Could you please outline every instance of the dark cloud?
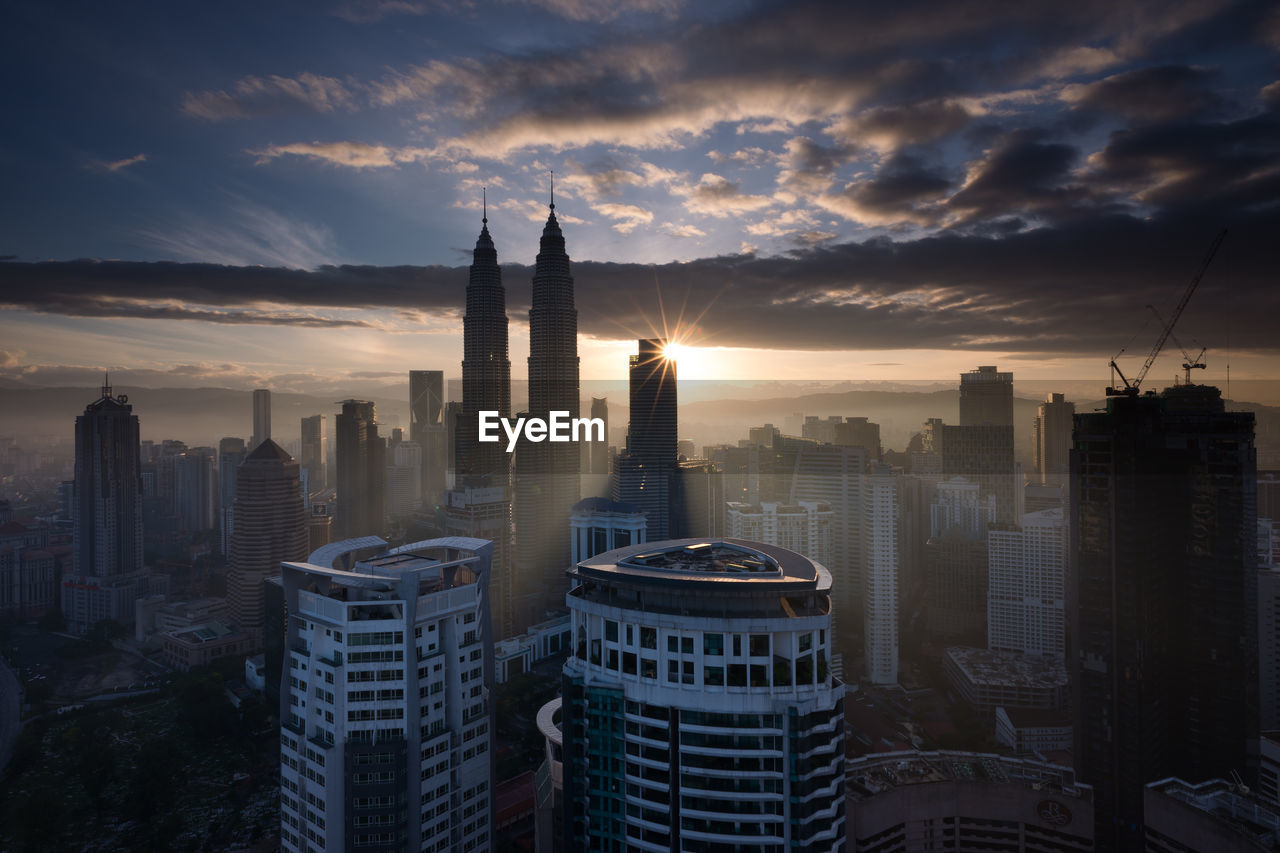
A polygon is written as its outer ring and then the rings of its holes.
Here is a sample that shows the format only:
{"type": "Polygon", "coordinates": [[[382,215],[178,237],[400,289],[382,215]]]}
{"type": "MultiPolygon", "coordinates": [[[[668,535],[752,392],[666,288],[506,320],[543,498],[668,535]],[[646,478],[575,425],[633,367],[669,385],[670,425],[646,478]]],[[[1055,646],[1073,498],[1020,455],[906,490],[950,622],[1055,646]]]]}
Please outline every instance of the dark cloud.
{"type": "Polygon", "coordinates": [[[1059,215],[1081,203],[1092,200],[1092,193],[1074,179],[1071,173],[1080,153],[1071,145],[1046,141],[1041,133],[1034,131],[1016,131],[1009,134],[981,160],[971,165],[968,176],[962,188],[949,198],[948,205],[951,209],[961,211],[970,219],[985,219],[1022,212],[1059,215]]]}
{"type": "MultiPolygon", "coordinates": [[[[1280,290],[1274,287],[1273,235],[1280,229],[1280,212],[1274,207],[1255,211],[1147,220],[1119,215],[1101,216],[995,237],[950,232],[911,240],[826,244],[780,257],[738,255],[659,265],[583,262],[574,264],[581,333],[608,339],[643,338],[662,323],[653,283],[658,282],[667,305],[683,304],[686,322],[698,317],[695,338],[712,345],[791,349],[987,348],[1013,352],[1088,353],[1107,358],[1147,322],[1145,305],[1171,306],[1217,228],[1231,226],[1225,250],[1230,269],[1212,269],[1179,329],[1210,346],[1273,351],[1280,347],[1272,319],[1280,314],[1280,290]]],[[[255,304],[294,305],[303,314],[326,308],[379,308],[458,316],[465,286],[465,267],[327,267],[312,271],[186,264],[73,261],[0,265],[0,305],[59,313],[81,313],[85,305],[108,300],[145,307],[146,301],[181,302],[202,310],[228,309],[253,314],[255,304]]],[[[530,268],[506,263],[504,270],[509,314],[518,322],[528,315],[530,268]]]]}
{"type": "Polygon", "coordinates": [[[1090,84],[1068,87],[1063,96],[1078,108],[1101,110],[1128,118],[1147,122],[1175,120],[1217,111],[1224,106],[1222,97],[1211,88],[1219,81],[1220,73],[1212,69],[1175,65],[1164,65],[1133,70],[1110,76],[1090,84]]]}
{"type": "Polygon", "coordinates": [[[939,168],[926,164],[921,157],[906,152],[894,156],[871,178],[852,182],[840,195],[826,199],[822,204],[829,209],[865,224],[895,224],[907,222],[922,225],[935,224],[942,215],[941,203],[952,184],[939,168]]]}

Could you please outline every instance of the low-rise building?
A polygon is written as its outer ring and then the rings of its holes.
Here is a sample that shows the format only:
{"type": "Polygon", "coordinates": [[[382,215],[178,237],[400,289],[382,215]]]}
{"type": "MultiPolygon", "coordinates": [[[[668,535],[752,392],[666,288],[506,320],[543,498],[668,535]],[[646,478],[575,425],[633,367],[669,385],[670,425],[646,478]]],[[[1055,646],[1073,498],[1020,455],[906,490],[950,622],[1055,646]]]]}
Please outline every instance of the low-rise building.
{"type": "Polygon", "coordinates": [[[1063,710],[1067,707],[1069,688],[1067,673],[1062,661],[1056,658],[952,645],[945,650],[943,668],[949,684],[958,697],[975,709],[993,716],[997,707],[1063,710]]]}
{"type": "Polygon", "coordinates": [[[214,622],[165,633],[162,638],[163,658],[168,665],[182,671],[187,671],[194,667],[206,665],[222,657],[242,655],[250,649],[251,639],[248,634],[221,622],[214,622]]]}
{"type": "Polygon", "coordinates": [[[571,623],[569,613],[531,626],[527,632],[495,643],[495,683],[504,683],[511,678],[529,671],[539,662],[567,652],[570,648],[571,634],[571,623]]]}
{"type": "Polygon", "coordinates": [[[1070,750],[1072,745],[1072,718],[1068,712],[1049,710],[1000,706],[996,710],[996,740],[1012,749],[1017,754],[1044,753],[1062,750],[1070,750]]]}

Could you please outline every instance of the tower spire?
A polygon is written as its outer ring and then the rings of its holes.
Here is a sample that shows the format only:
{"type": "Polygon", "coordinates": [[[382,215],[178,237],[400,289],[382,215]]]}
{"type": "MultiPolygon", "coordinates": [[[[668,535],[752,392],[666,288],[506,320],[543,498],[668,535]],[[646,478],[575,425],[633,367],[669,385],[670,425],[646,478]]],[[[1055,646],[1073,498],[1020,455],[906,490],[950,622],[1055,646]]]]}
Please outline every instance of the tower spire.
{"type": "Polygon", "coordinates": [[[550,178],[550,210],[554,211],[555,207],[554,198],[554,170],[549,170],[550,178]]]}
{"type": "Polygon", "coordinates": [[[109,372],[104,370],[104,377],[102,389],[101,389],[103,397],[111,397],[112,393],[112,388],[109,381],[109,372]]]}
{"type": "Polygon", "coordinates": [[[487,187],[482,187],[482,207],[483,211],[482,218],[482,224],[487,226],[487,187]]]}

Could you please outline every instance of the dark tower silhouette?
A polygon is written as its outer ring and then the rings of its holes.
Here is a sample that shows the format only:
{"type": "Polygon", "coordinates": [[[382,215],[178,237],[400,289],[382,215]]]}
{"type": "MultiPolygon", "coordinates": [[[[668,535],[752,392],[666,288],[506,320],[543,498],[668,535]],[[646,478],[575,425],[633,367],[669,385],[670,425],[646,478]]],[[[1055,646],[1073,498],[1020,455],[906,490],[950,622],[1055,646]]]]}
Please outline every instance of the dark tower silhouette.
{"type": "MultiPolygon", "coordinates": [[[[563,607],[563,598],[568,586],[564,573],[570,563],[569,512],[580,498],[578,442],[545,442],[522,442],[516,452],[517,479],[515,509],[516,541],[516,620],[519,630],[538,620],[545,609],[563,607]]],[[[552,411],[567,412],[571,419],[579,416],[579,359],[577,353],[577,318],[570,264],[552,196],[550,213],[542,235],[533,278],[529,324],[530,328],[529,385],[529,416],[546,419],[552,411]]]]}
{"type": "Polygon", "coordinates": [[[1108,397],[1106,412],[1077,414],[1070,457],[1071,572],[1075,582],[1071,646],[1076,771],[1094,790],[1096,850],[1139,851],[1144,849],[1144,790],[1147,783],[1173,776],[1195,783],[1236,773],[1251,783],[1258,730],[1256,522],[1256,463],[1252,412],[1227,412],[1217,387],[1190,385],[1166,389],[1162,394],[1108,397]]]}
{"type": "Polygon", "coordinates": [[[73,568],[62,589],[62,609],[70,630],[82,634],[103,618],[132,624],[139,582],[144,578],[143,549],[142,486],[139,421],[125,395],[113,396],[111,387],[105,377],[100,398],[86,407],[84,414],[76,418],[76,445],[73,530],[73,568]]]}
{"type": "Polygon", "coordinates": [[[629,357],[629,390],[630,412],[626,450],[618,457],[615,499],[637,506],[645,513],[648,535],[651,540],[657,541],[684,536],[677,447],[678,443],[676,364],[664,355],[665,340],[640,339],[637,354],[629,357]]]}
{"type": "Polygon", "coordinates": [[[307,514],[299,488],[300,465],[272,440],[268,439],[260,444],[235,471],[237,481],[227,580],[227,595],[233,617],[240,628],[252,636],[255,649],[262,644],[264,625],[263,580],[279,574],[281,561],[304,561],[308,553],[307,514]]]}
{"type": "Polygon", "coordinates": [[[503,442],[479,443],[477,439],[478,413],[482,411],[496,411],[503,417],[510,416],[510,362],[508,356],[508,320],[505,307],[505,294],[495,246],[488,230],[486,209],[469,272],[464,320],[463,397],[461,427],[457,434],[456,464],[459,484],[477,478],[489,477],[505,481],[510,470],[510,457],[503,442]]]}
{"type": "Polygon", "coordinates": [[[336,466],[337,510],[335,538],[342,539],[382,534],[385,524],[385,440],[378,436],[374,403],[366,401],[347,400],[342,402],[342,412],[336,416],[336,466]]]}

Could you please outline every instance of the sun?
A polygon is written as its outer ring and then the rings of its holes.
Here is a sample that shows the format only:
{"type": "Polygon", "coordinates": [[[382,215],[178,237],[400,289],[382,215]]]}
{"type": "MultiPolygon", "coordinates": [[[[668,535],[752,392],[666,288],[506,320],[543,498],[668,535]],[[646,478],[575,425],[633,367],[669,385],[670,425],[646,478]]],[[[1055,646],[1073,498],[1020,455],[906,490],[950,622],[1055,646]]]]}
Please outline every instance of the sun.
{"type": "Polygon", "coordinates": [[[674,361],[678,363],[683,356],[688,353],[688,348],[676,341],[668,341],[663,348],[663,358],[668,361],[674,361]]]}

